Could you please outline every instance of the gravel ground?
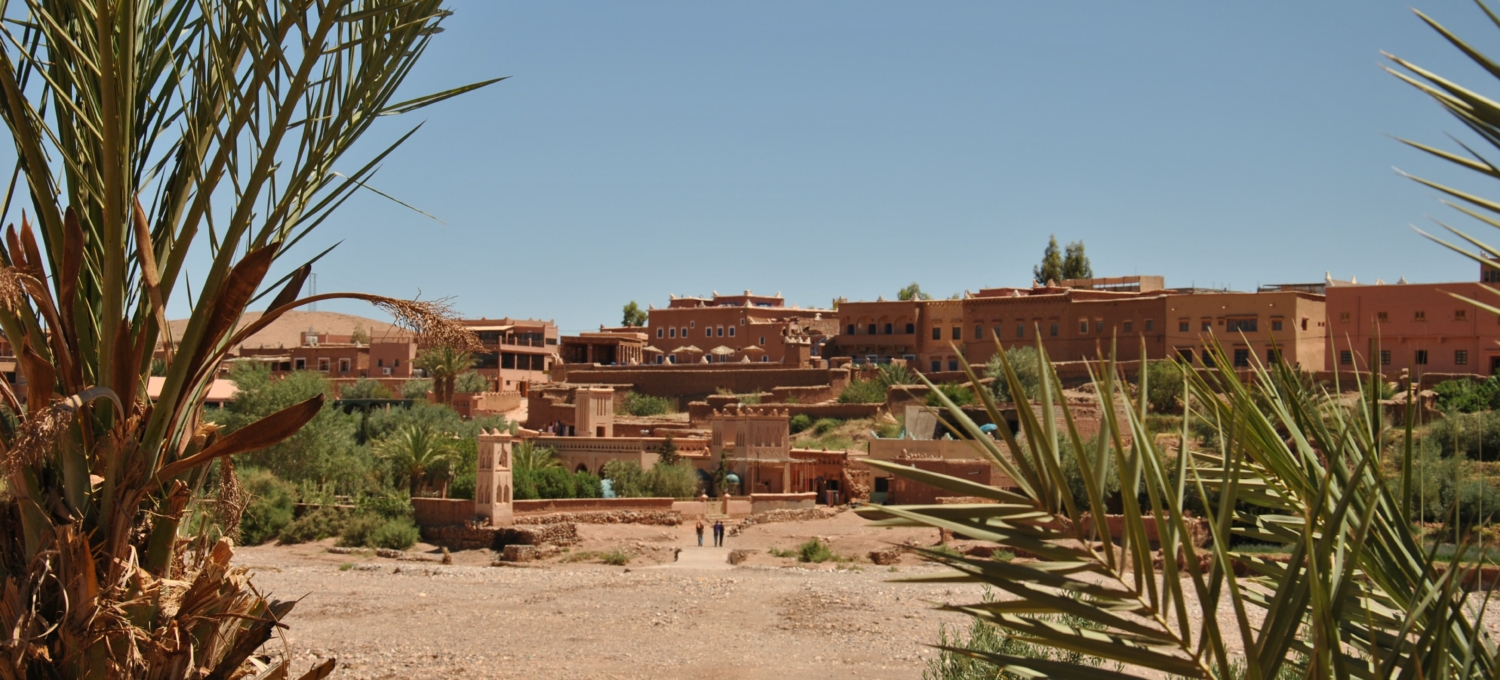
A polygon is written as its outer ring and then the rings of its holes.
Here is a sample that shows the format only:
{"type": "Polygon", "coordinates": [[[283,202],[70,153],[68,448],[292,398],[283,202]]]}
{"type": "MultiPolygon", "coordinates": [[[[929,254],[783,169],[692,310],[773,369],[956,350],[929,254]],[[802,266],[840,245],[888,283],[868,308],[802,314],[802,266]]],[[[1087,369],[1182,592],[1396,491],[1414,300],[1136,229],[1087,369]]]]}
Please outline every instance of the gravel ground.
{"type": "MultiPolygon", "coordinates": [[[[922,600],[977,597],[978,586],[895,584],[887,570],[817,570],[760,566],[713,569],[563,565],[541,568],[446,566],[380,560],[341,570],[339,564],[274,564],[276,549],[250,549],[241,559],[254,567],[256,585],[281,597],[304,597],[294,612],[284,642],[296,655],[298,669],[330,656],[339,658],[339,678],[453,677],[458,678],[783,678],[787,677],[908,678],[920,676],[941,622],[963,623],[962,618],[932,611],[922,600]]],[[[902,572],[932,572],[928,567],[903,567],[902,572]]]]}

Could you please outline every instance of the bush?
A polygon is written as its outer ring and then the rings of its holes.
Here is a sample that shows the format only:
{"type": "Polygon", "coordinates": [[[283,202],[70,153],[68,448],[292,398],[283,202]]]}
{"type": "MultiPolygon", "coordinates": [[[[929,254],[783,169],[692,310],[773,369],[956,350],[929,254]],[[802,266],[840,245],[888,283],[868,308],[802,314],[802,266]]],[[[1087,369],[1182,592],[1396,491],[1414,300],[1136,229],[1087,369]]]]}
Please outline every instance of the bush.
{"type": "Polygon", "coordinates": [[[390,399],[393,395],[392,391],[376,380],[368,378],[360,378],[354,382],[340,389],[340,398],[345,399],[390,399]]]}
{"type": "Polygon", "coordinates": [[[537,497],[543,499],[564,499],[577,497],[574,474],[561,467],[547,467],[531,471],[532,481],[535,486],[537,497]]]}
{"type": "MultiPolygon", "coordinates": [[[[1081,511],[1092,511],[1086,486],[1083,481],[1078,459],[1067,437],[1059,438],[1059,466],[1067,482],[1069,492],[1077,508],[1081,511]]],[[[1118,499],[1120,490],[1117,468],[1112,464],[1106,468],[1104,486],[1101,491],[1104,500],[1108,505],[1118,499]]],[[[1096,463],[1097,439],[1091,439],[1083,443],[1085,456],[1091,467],[1096,463]]],[[[1108,508],[1098,511],[1107,512],[1108,508]]]]}
{"type": "Polygon", "coordinates": [[[611,460],[606,463],[601,470],[601,477],[610,480],[613,492],[616,497],[645,497],[645,474],[639,464],[633,461],[621,460],[611,460]]]}
{"type": "Polygon", "coordinates": [[[411,520],[388,520],[375,529],[368,538],[366,543],[368,547],[402,550],[408,549],[417,543],[420,538],[420,530],[411,520]]]}
{"type": "Polygon", "coordinates": [[[1146,362],[1147,383],[1148,387],[1146,397],[1151,412],[1164,414],[1181,412],[1184,386],[1182,368],[1170,359],[1146,362]]]}
{"type": "Polygon", "coordinates": [[[811,427],[813,434],[820,436],[824,435],[836,429],[842,425],[843,421],[833,418],[821,418],[814,422],[811,427]]]}
{"type": "Polygon", "coordinates": [[[474,371],[470,371],[460,375],[455,379],[454,386],[455,393],[479,393],[488,391],[490,386],[488,380],[478,373],[474,371]]]}
{"type": "Polygon", "coordinates": [[[344,547],[364,547],[368,545],[371,537],[376,530],[386,524],[388,520],[372,514],[356,514],[347,520],[339,533],[338,545],[344,547]]]}
{"type": "Polygon", "coordinates": [[[412,379],[403,383],[401,389],[401,394],[402,398],[421,402],[426,400],[429,393],[434,385],[430,379],[412,379]]]}
{"type": "Polygon", "coordinates": [[[940,392],[956,405],[961,407],[974,404],[976,399],[971,386],[954,383],[937,385],[935,390],[928,393],[925,400],[927,406],[941,409],[943,405],[939,398],[938,393],[940,392]]]}
{"type": "Polygon", "coordinates": [[[627,392],[618,411],[622,414],[641,417],[648,416],[664,415],[675,411],[675,404],[669,399],[631,392],[627,392]]]}
{"type": "Polygon", "coordinates": [[[665,465],[658,464],[645,474],[646,489],[650,496],[683,499],[695,496],[698,489],[698,476],[694,468],[687,464],[665,465]]]}
{"type": "MultiPolygon", "coordinates": [[[[1040,393],[1043,370],[1039,352],[1034,348],[1027,346],[1014,346],[1005,350],[1005,356],[1016,376],[1027,400],[1035,400],[1040,393]]],[[[998,402],[1014,402],[1014,400],[998,354],[987,363],[985,375],[992,379],[990,387],[993,398],[998,402]]]]}
{"type": "Polygon", "coordinates": [[[1437,396],[1437,404],[1440,409],[1449,412],[1469,413],[1500,408],[1500,379],[1493,376],[1482,382],[1467,379],[1459,379],[1444,381],[1435,386],[1433,390],[1437,396]]]}
{"type": "Polygon", "coordinates": [[[600,558],[604,564],[615,566],[626,566],[632,558],[618,547],[606,553],[603,553],[600,558]]]}
{"type": "MultiPolygon", "coordinates": [[[[998,654],[1029,659],[1052,660],[1076,665],[1083,664],[1098,667],[1103,666],[1103,659],[1072,651],[1061,650],[1027,642],[1006,634],[1003,630],[976,617],[972,621],[966,638],[956,629],[944,624],[940,627],[937,647],[941,650],[935,658],[930,659],[922,676],[923,680],[991,680],[997,678],[1019,677],[1001,671],[988,660],[966,654],[961,650],[970,650],[984,654],[998,654]]],[[[1085,618],[1068,615],[1044,615],[1035,616],[1047,624],[1072,629],[1098,631],[1104,628],[1101,624],[1085,618]]],[[[991,603],[997,600],[987,586],[982,596],[985,603],[991,603]]]]}
{"type": "Polygon", "coordinates": [[[854,380],[841,393],[838,398],[838,403],[859,403],[864,404],[885,402],[887,398],[887,392],[880,382],[875,380],[854,380]]]}
{"type": "Polygon", "coordinates": [[[411,519],[414,515],[409,495],[404,491],[387,491],[382,493],[362,495],[356,501],[357,513],[374,515],[384,519],[411,519]]]}
{"type": "Polygon", "coordinates": [[[597,476],[586,471],[579,471],[574,474],[573,482],[574,484],[574,498],[598,498],[602,497],[602,480],[597,476]]]}
{"type": "Polygon", "coordinates": [[[835,556],[827,545],[818,539],[814,538],[800,545],[797,550],[798,561],[806,563],[821,563],[835,559],[835,556]]]}
{"type": "Polygon", "coordinates": [[[320,540],[341,534],[349,518],[349,513],[342,509],[331,507],[319,507],[288,524],[279,534],[279,542],[283,544],[295,544],[320,540]]]}
{"type": "Polygon", "coordinates": [[[904,364],[891,363],[879,365],[877,379],[883,387],[888,389],[893,386],[900,385],[910,385],[921,384],[914,372],[904,364]]]}
{"type": "Polygon", "coordinates": [[[256,545],[275,538],[283,529],[293,521],[297,490],[295,486],[278,478],[267,470],[250,469],[239,472],[240,483],[250,499],[241,518],[240,529],[240,541],[246,545],[256,545]]]}
{"type": "Polygon", "coordinates": [[[1427,432],[1426,439],[1436,445],[1443,456],[1453,456],[1457,453],[1474,460],[1500,460],[1500,412],[1484,411],[1479,413],[1467,414],[1455,413],[1433,424],[1427,432]]]}

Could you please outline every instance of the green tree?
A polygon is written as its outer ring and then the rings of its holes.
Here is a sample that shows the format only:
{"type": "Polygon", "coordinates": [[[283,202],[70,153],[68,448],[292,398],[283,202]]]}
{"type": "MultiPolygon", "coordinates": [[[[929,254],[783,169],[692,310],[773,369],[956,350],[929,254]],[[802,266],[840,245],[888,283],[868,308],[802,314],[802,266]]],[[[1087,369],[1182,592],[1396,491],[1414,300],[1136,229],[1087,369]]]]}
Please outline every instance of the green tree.
{"type": "Polygon", "coordinates": [[[914,282],[909,285],[900,289],[897,294],[897,299],[902,301],[923,300],[930,300],[931,296],[923,292],[918,283],[914,282]]]}
{"type": "Polygon", "coordinates": [[[628,327],[642,327],[648,322],[648,315],[646,311],[640,309],[637,303],[632,300],[623,307],[623,314],[622,325],[628,327]]]}
{"type": "Polygon", "coordinates": [[[454,390],[458,393],[477,393],[489,391],[489,381],[483,376],[477,372],[473,371],[469,371],[462,374],[457,377],[454,384],[454,390]]]}
{"type": "Polygon", "coordinates": [[[1033,268],[1033,278],[1036,283],[1041,284],[1053,283],[1063,280],[1063,260],[1054,234],[1049,239],[1049,243],[1045,249],[1041,262],[1033,268]]]}
{"type": "Polygon", "coordinates": [[[361,377],[354,382],[343,387],[340,391],[340,398],[345,399],[388,399],[392,397],[392,391],[377,380],[361,377]]]}
{"type": "Polygon", "coordinates": [[[433,381],[435,402],[447,406],[451,406],[456,380],[459,375],[468,371],[473,367],[474,356],[468,352],[449,346],[438,346],[422,351],[417,357],[413,365],[425,371],[433,381]]]}
{"type": "Polygon", "coordinates": [[[675,442],[669,434],[657,450],[659,464],[676,464],[682,460],[675,442]]]}
{"type": "Polygon", "coordinates": [[[547,468],[560,468],[564,466],[563,461],[556,456],[555,448],[540,446],[529,440],[525,440],[515,444],[512,450],[512,470],[528,470],[532,471],[547,468]]]}
{"type": "Polygon", "coordinates": [[[1084,248],[1084,244],[1081,240],[1069,243],[1066,247],[1061,269],[1061,276],[1063,280],[1072,279],[1086,279],[1093,278],[1093,272],[1084,248]]]}
{"type": "Polygon", "coordinates": [[[403,399],[422,401],[426,400],[433,387],[433,381],[428,379],[412,379],[404,382],[401,387],[401,395],[403,399]]]}
{"type": "MultiPolygon", "coordinates": [[[[277,443],[240,454],[235,458],[238,464],[265,469],[291,483],[330,484],[340,493],[350,494],[363,490],[376,482],[371,473],[376,467],[368,449],[357,444],[359,417],[342,412],[328,399],[311,420],[293,435],[277,443]]],[[[228,377],[239,389],[236,398],[212,416],[227,434],[233,434],[271,415],[316,398],[331,396],[331,388],[320,372],[296,371],[279,380],[272,380],[269,367],[259,362],[234,362],[228,377]]]]}
{"type": "Polygon", "coordinates": [[[361,323],[356,322],[351,332],[351,341],[356,344],[368,346],[371,342],[371,336],[361,323]]]}
{"type": "MultiPolygon", "coordinates": [[[[1006,349],[1004,353],[1024,393],[1023,399],[1033,400],[1038,398],[1043,377],[1043,368],[1039,354],[1034,347],[1017,345],[1006,349]]],[[[990,389],[993,398],[998,402],[1015,402],[1001,362],[1001,358],[998,353],[990,359],[985,370],[986,377],[991,378],[990,389]]]]}
{"type": "Polygon", "coordinates": [[[387,438],[377,441],[374,448],[377,455],[392,465],[393,471],[406,480],[409,493],[413,498],[417,495],[423,483],[437,472],[446,472],[451,464],[457,459],[459,451],[453,435],[422,425],[407,425],[398,429],[387,438]]]}

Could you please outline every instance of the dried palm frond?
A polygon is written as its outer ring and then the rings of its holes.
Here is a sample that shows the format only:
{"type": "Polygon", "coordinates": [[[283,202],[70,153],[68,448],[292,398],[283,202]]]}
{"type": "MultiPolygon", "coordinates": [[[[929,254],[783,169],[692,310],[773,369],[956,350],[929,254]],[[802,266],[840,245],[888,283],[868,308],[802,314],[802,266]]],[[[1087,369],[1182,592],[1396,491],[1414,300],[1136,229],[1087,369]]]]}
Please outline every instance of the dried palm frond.
{"type": "MultiPolygon", "coordinates": [[[[228,457],[282,441],[319,412],[322,398],[298,404],[223,436],[202,426],[202,400],[224,356],[253,324],[241,324],[244,311],[267,294],[273,301],[254,323],[267,324],[299,305],[331,296],[300,297],[311,262],[268,284],[266,275],[308,232],[327,219],[414,130],[349,171],[334,170],[376,119],[417,109],[494,82],[490,80],[398,102],[394,95],[449,13],[438,0],[150,0],[28,0],[0,5],[0,114],[16,147],[19,193],[7,193],[1,211],[23,206],[23,218],[0,241],[0,331],[15,349],[27,392],[19,396],[0,380],[0,408],[19,419],[14,431],[0,427],[0,579],[0,679],[43,677],[241,678],[256,668],[249,657],[273,634],[293,605],[264,598],[232,563],[229,540],[213,541],[186,519],[205,498],[218,504],[206,513],[231,533],[245,504],[228,457]],[[189,252],[205,252],[211,263],[192,283],[191,318],[178,337],[168,337],[166,309],[187,287],[185,264],[189,252]],[[166,370],[159,398],[149,401],[145,388],[157,347],[163,350],[166,370]],[[217,493],[204,493],[213,461],[222,461],[217,493]]],[[[411,303],[378,296],[339,294],[385,307],[424,338],[469,346],[442,303],[411,303]]],[[[326,663],[307,677],[324,677],[333,666],[326,663]]]]}

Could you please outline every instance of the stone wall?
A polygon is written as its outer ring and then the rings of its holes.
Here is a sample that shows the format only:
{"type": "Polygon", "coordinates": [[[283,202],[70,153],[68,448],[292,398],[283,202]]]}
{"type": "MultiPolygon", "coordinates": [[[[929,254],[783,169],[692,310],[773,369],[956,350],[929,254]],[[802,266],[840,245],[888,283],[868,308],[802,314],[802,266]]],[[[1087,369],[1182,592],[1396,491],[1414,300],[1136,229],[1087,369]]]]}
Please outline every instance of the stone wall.
{"type": "Polygon", "coordinates": [[[778,387],[814,387],[847,384],[848,372],[841,369],[813,368],[789,368],[774,364],[703,364],[610,367],[566,365],[565,380],[572,383],[628,384],[635,392],[662,397],[679,399],[680,404],[693,399],[700,399],[724,389],[738,394],[771,391],[778,387]]]}
{"type": "Polygon", "coordinates": [[[517,516],[515,520],[518,528],[524,526],[545,526],[585,524],[635,524],[665,526],[676,526],[682,524],[682,515],[672,510],[598,510],[600,511],[566,512],[517,516]]]}
{"type": "MultiPolygon", "coordinates": [[[[878,415],[882,408],[883,404],[787,404],[773,403],[765,406],[788,412],[789,418],[804,413],[814,420],[821,418],[851,419],[872,418],[878,415]]],[[[688,405],[689,421],[695,425],[704,425],[710,422],[714,409],[713,402],[693,402],[688,405]]]]}
{"type": "Polygon", "coordinates": [[[803,510],[815,508],[817,494],[812,492],[806,493],[766,494],[754,494],[750,496],[752,516],[776,510],[803,510]]]}

